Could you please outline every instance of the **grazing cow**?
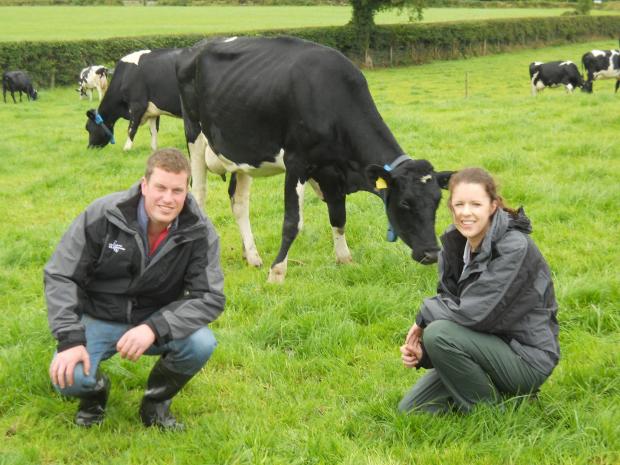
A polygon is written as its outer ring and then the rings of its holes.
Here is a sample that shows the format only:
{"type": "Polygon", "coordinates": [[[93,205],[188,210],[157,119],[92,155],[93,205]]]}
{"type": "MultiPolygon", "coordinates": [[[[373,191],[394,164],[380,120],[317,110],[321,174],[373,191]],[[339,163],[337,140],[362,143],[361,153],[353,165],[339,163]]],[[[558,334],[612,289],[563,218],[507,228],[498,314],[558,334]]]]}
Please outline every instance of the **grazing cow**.
{"type": "Polygon", "coordinates": [[[583,88],[584,82],[582,77],[576,65],[570,61],[554,61],[545,63],[539,62],[534,62],[529,65],[529,70],[531,81],[531,85],[532,95],[537,95],[537,91],[541,91],[546,87],[554,87],[564,85],[567,93],[571,93],[576,88],[583,88]]]}
{"type": "Polygon", "coordinates": [[[424,264],[436,262],[438,250],[435,234],[435,216],[441,195],[440,188],[445,188],[451,172],[437,173],[428,161],[412,159],[405,155],[378,112],[363,75],[349,60],[336,50],[310,42],[289,37],[269,38],[232,38],[199,43],[184,50],[177,62],[177,74],[180,87],[186,136],[192,162],[193,192],[202,204],[206,168],[218,174],[234,173],[229,192],[232,208],[241,232],[245,257],[250,265],[260,266],[262,262],[256,248],[249,223],[249,189],[252,178],[285,172],[284,191],[285,208],[281,246],[269,272],[269,282],[283,282],[286,273],[288,251],[300,228],[301,186],[307,181],[315,183],[327,205],[332,230],[337,263],[351,262],[351,255],[345,239],[345,195],[362,190],[377,194],[383,198],[388,218],[394,230],[413,251],[412,258],[424,264]]]}
{"type": "Polygon", "coordinates": [[[78,84],[79,86],[77,90],[80,95],[80,100],[88,95],[89,101],[92,101],[92,97],[93,89],[97,89],[99,100],[100,102],[108,87],[108,71],[107,67],[95,65],[84,68],[80,73],[78,84]]]}
{"type": "Polygon", "coordinates": [[[587,72],[587,80],[584,85],[584,90],[591,93],[593,90],[593,81],[599,79],[616,79],[615,93],[620,86],[620,50],[592,50],[583,55],[582,62],[584,68],[587,72]]]}
{"type": "Polygon", "coordinates": [[[129,151],[132,147],[134,138],[139,126],[149,120],[151,133],[151,146],[154,151],[157,147],[157,135],[160,115],[169,115],[181,118],[181,109],[178,86],[175,71],[175,60],[182,49],[157,49],[136,51],[120,59],[117,64],[110,85],[97,110],[91,109],[87,111],[86,129],[89,133],[89,147],[101,147],[114,142],[114,124],[120,118],[129,119],[128,136],[124,149],[129,151]]]}
{"type": "Polygon", "coordinates": [[[10,71],[3,73],[2,79],[3,99],[6,104],[6,92],[9,91],[15,103],[17,103],[15,97],[14,92],[19,92],[20,103],[22,100],[22,92],[26,93],[28,100],[36,100],[38,96],[37,90],[33,88],[32,81],[26,72],[19,70],[14,71],[10,71]]]}

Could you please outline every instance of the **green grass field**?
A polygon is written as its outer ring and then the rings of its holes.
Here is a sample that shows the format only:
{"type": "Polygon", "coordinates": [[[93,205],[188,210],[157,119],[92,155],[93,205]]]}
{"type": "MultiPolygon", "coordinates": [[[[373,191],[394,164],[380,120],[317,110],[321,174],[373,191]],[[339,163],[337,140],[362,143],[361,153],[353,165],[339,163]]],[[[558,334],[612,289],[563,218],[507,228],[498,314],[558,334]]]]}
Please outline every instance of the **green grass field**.
{"type": "MultiPolygon", "coordinates": [[[[287,281],[281,287],[266,284],[267,269],[249,269],[241,260],[240,239],[229,209],[225,183],[211,175],[206,209],[222,236],[222,264],[226,276],[227,310],[212,327],[220,343],[211,361],[175,400],[172,408],[189,426],[185,433],[168,434],[142,428],[136,412],[152,359],[142,359],[136,364],[115,358],[102,365],[114,381],[106,421],[101,427],[85,431],[71,425],[77,404],[61,400],[51,389],[46,369],[56,345],[48,331],[42,287],[42,268],[68,224],[92,199],[127,187],[140,177],[149,149],[148,128],[140,129],[133,152],[122,153],[126,121],[116,125],[117,144],[98,151],[88,151],[84,112],[91,106],[68,87],[41,92],[40,101],[16,105],[0,103],[1,150],[0,189],[3,222],[0,239],[0,464],[352,464],[393,465],[581,464],[614,465],[620,463],[620,271],[620,187],[620,148],[618,141],[620,95],[613,95],[613,81],[595,82],[595,94],[566,95],[562,89],[548,90],[535,98],[530,95],[527,65],[534,60],[569,59],[576,61],[588,49],[615,47],[613,40],[411,67],[365,72],[382,115],[405,150],[413,157],[429,159],[439,171],[478,164],[495,173],[509,205],[524,205],[535,226],[533,236],[552,267],[560,308],[562,360],[534,403],[507,401],[503,409],[481,407],[468,416],[399,416],[396,402],[421,374],[401,367],[398,349],[423,298],[434,293],[437,269],[413,263],[403,243],[385,243],[386,220],[380,199],[361,193],[349,196],[347,234],[355,263],[347,267],[335,265],[326,208],[309,190],[305,205],[305,228],[291,249],[287,281]]],[[[282,176],[254,182],[252,213],[257,244],[266,262],[273,260],[279,245],[282,216],[282,176]]],[[[164,146],[184,147],[182,122],[162,117],[160,142],[164,146]]],[[[437,233],[450,224],[444,197],[438,213],[437,233]]]]}
{"type": "MultiPolygon", "coordinates": [[[[211,6],[207,7],[46,7],[0,7],[0,41],[86,39],[159,34],[198,33],[212,34],[258,30],[338,25],[346,24],[351,18],[351,8],[345,6],[287,7],[245,6],[211,6]]],[[[424,21],[430,22],[515,17],[556,16],[569,9],[507,9],[429,8],[424,10],[424,21]]],[[[378,24],[404,23],[408,20],[406,14],[399,14],[395,9],[377,14],[376,20],[378,24]]],[[[592,14],[612,14],[597,11],[592,14]]]]}

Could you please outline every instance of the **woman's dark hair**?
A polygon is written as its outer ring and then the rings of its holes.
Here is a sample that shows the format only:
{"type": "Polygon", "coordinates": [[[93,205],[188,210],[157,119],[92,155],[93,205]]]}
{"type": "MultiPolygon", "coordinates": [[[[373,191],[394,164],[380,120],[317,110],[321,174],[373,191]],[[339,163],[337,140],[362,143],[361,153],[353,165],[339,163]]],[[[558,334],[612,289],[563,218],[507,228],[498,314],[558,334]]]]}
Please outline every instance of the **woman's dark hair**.
{"type": "Polygon", "coordinates": [[[513,217],[517,217],[517,211],[505,205],[503,200],[497,191],[497,184],[491,175],[483,169],[475,167],[468,168],[465,168],[453,174],[450,178],[448,187],[449,191],[448,208],[452,209],[452,194],[455,186],[462,183],[477,184],[482,185],[492,201],[496,201],[499,208],[500,208],[509,213],[513,217]]]}

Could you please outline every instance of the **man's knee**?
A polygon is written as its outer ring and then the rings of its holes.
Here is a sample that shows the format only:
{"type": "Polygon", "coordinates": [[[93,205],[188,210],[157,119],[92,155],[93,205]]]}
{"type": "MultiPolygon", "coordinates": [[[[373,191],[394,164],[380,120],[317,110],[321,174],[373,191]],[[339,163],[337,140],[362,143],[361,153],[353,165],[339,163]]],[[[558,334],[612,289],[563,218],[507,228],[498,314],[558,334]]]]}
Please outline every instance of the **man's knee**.
{"type": "Polygon", "coordinates": [[[62,389],[59,385],[54,385],[55,390],[60,394],[69,397],[79,397],[89,393],[89,392],[93,391],[96,385],[96,379],[93,373],[92,375],[86,376],[83,371],[83,366],[81,362],[74,368],[74,383],[70,386],[66,385],[62,389]]]}
{"type": "Polygon", "coordinates": [[[194,372],[199,370],[209,359],[217,346],[217,342],[211,330],[207,327],[203,327],[184,339],[178,347],[178,351],[173,358],[176,361],[172,363],[177,366],[173,368],[185,372],[194,372]]]}
{"type": "Polygon", "coordinates": [[[211,356],[217,346],[217,342],[212,332],[209,328],[205,327],[190,335],[191,350],[195,357],[199,359],[203,359],[205,363],[211,356]]]}

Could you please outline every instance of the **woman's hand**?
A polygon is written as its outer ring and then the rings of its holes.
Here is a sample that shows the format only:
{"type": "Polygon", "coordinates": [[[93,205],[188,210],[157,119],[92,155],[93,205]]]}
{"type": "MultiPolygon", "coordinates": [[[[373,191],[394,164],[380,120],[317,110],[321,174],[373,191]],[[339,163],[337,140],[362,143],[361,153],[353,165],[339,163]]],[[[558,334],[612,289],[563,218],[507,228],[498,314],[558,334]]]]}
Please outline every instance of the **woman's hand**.
{"type": "Polygon", "coordinates": [[[423,355],[421,344],[418,342],[415,344],[405,344],[400,347],[401,354],[401,358],[405,367],[409,368],[413,368],[417,366],[423,355]]]}
{"type": "Polygon", "coordinates": [[[416,324],[414,324],[409,331],[406,338],[405,343],[407,345],[415,346],[415,345],[419,344],[422,338],[423,334],[423,329],[416,324]]]}

